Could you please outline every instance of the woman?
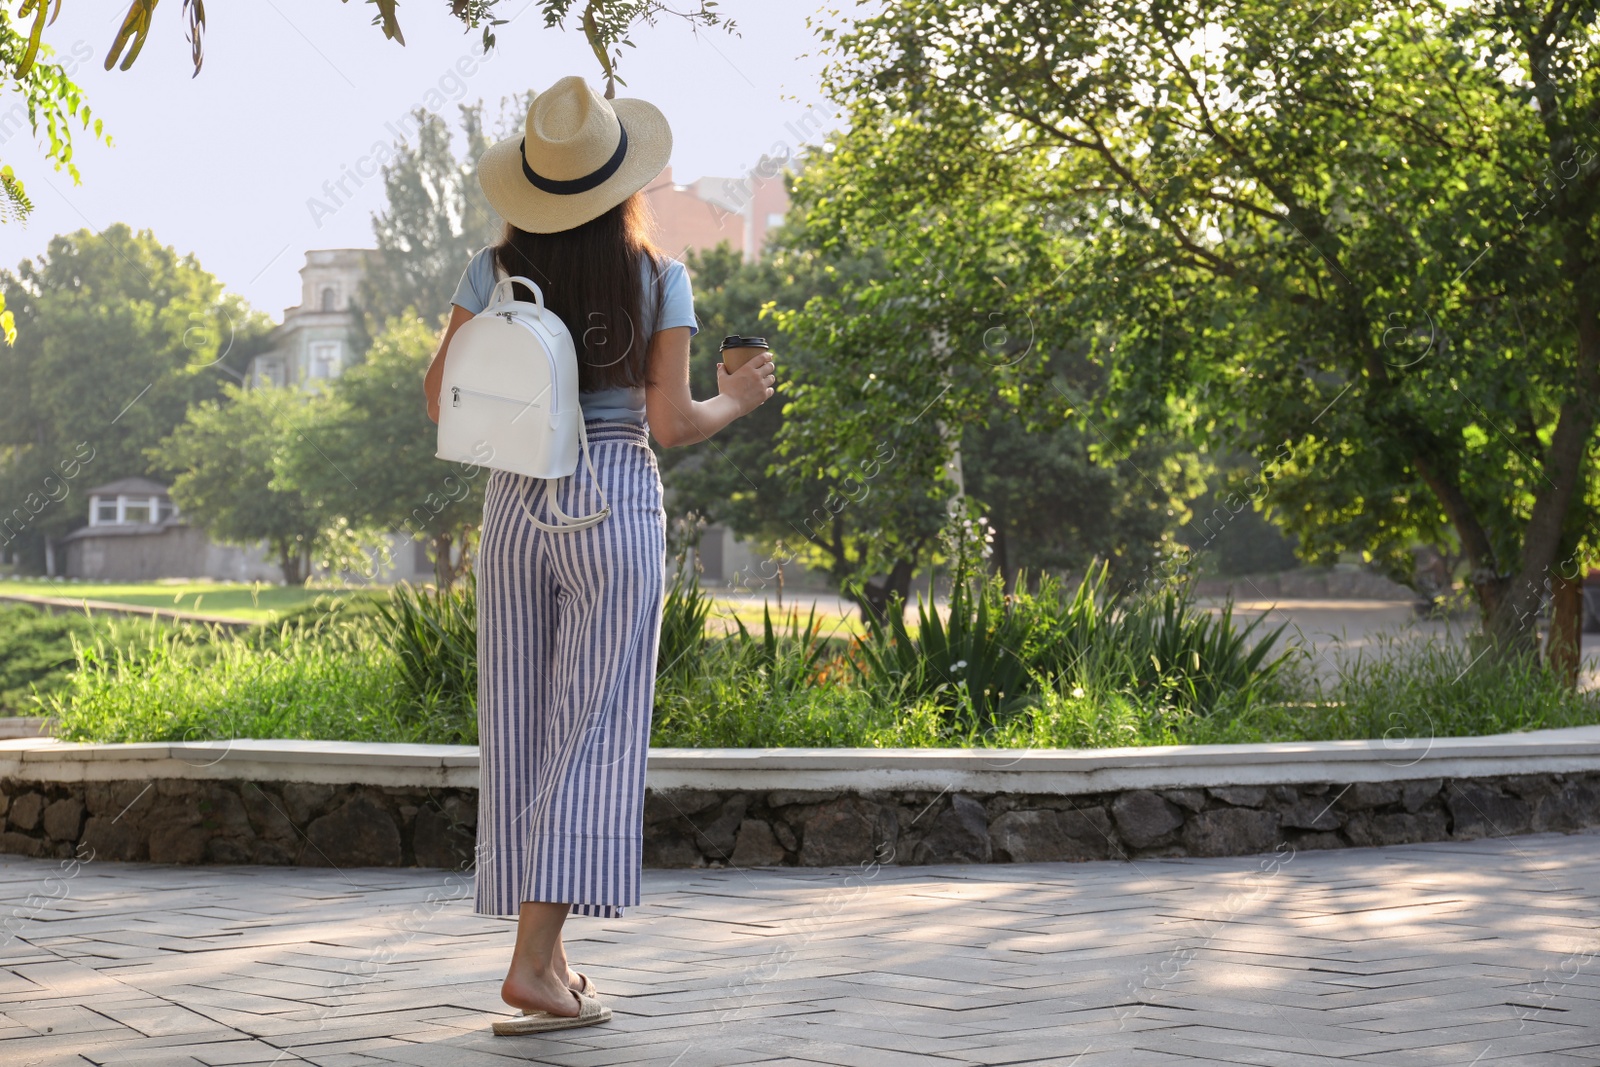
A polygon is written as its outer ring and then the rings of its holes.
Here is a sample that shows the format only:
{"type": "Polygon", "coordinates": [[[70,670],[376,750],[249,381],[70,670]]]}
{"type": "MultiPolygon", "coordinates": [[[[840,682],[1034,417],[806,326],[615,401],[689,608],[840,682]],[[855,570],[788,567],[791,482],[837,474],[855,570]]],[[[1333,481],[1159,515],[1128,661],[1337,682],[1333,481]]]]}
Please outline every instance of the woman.
{"type": "MultiPolygon", "coordinates": [[[[663,589],[665,521],[660,480],[647,432],[666,448],[704,440],[773,396],[774,364],[764,355],[730,374],[719,364],[717,397],[696,402],[689,390],[690,338],[696,331],[688,273],[650,244],[642,190],[668,163],[672,135],[660,111],[640,99],[606,100],[580,78],[569,76],[532,100],[522,136],[495,144],[478,160],[478,181],[489,203],[507,223],[503,238],[472,257],[454,297],[452,316],[424,380],[429,414],[437,422],[444,365],[454,332],[489,302],[499,269],[534,280],[573,335],[580,361],[580,397],[593,462],[612,515],[592,528],[554,533],[537,529],[521,507],[544,508],[534,480],[496,469],[488,479],[477,561],[480,749],[479,851],[476,870],[476,913],[519,916],[515,948],[500,995],[523,1016],[495,1023],[495,1033],[523,1033],[603,1022],[611,1016],[586,976],[569,970],[560,932],[568,914],[614,918],[639,901],[643,798],[663,589]]],[[[595,489],[583,465],[558,487],[559,503],[572,516],[596,511],[595,489]]]]}

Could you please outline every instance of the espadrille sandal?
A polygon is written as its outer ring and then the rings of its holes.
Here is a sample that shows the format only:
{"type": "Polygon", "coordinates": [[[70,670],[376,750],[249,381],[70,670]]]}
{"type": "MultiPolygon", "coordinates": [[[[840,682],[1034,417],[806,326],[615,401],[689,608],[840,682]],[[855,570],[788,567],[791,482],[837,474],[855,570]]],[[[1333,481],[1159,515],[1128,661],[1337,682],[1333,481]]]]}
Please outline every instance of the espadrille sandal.
{"type": "Polygon", "coordinates": [[[492,1025],[493,1034],[503,1036],[511,1036],[553,1031],[604,1023],[612,1018],[612,1011],[597,998],[574,992],[580,1003],[580,1013],[574,1017],[559,1016],[544,1012],[523,1015],[507,1020],[497,1020],[492,1025]]]}
{"type": "MultiPolygon", "coordinates": [[[[593,997],[599,997],[599,991],[590,978],[582,972],[576,972],[581,980],[581,985],[580,989],[575,991],[581,994],[593,997]]],[[[539,1014],[537,1013],[531,1013],[524,1010],[522,1015],[539,1014]]]]}

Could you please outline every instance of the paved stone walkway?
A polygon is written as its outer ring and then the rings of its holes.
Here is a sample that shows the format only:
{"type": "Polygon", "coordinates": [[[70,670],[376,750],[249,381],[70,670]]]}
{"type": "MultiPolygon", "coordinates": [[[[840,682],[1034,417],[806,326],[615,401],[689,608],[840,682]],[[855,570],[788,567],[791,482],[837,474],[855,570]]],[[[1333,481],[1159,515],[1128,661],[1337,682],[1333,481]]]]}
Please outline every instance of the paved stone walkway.
{"type": "Polygon", "coordinates": [[[549,1036],[493,1037],[490,1019],[509,1014],[497,996],[513,926],[471,913],[470,878],[444,871],[78,864],[0,856],[0,1065],[425,1065],[443,1067],[768,1064],[772,1067],[1044,1064],[1149,1067],[1171,1064],[1600,1065],[1600,833],[1230,859],[903,868],[646,871],[643,905],[621,920],[569,919],[568,950],[614,1007],[613,1023],[549,1036]]]}

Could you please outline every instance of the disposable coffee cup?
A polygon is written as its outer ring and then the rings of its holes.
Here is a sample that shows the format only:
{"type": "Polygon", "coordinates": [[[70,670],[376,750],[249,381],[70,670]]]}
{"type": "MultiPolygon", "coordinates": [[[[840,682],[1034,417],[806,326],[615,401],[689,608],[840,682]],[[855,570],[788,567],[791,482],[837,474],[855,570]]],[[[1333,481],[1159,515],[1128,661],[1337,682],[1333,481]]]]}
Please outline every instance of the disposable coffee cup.
{"type": "Polygon", "coordinates": [[[722,363],[728,373],[733,373],[759,354],[771,348],[764,337],[731,335],[724,338],[719,347],[722,363]]]}

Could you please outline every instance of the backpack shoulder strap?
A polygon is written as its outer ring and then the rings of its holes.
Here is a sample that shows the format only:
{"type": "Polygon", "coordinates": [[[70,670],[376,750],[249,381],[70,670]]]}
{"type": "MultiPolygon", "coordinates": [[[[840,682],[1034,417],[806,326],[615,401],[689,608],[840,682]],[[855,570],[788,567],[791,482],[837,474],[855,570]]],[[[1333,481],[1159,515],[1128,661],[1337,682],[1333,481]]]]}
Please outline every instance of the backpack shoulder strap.
{"type": "MultiPolygon", "coordinates": [[[[544,479],[546,500],[552,515],[559,521],[560,525],[549,523],[534,515],[524,498],[519,497],[519,503],[530,521],[538,528],[551,532],[571,532],[591,528],[610,516],[611,510],[606,501],[590,452],[585,425],[580,408],[578,426],[582,456],[600,503],[599,510],[587,516],[572,516],[561,507],[557,499],[556,484],[560,479],[544,479]]],[[[497,286],[511,277],[495,256],[494,263],[497,286]]]]}
{"type": "Polygon", "coordinates": [[[569,532],[591,528],[610,516],[611,510],[605,500],[604,493],[594,466],[588,444],[585,426],[580,414],[578,422],[582,454],[600,503],[599,510],[586,516],[571,516],[559,504],[556,491],[556,484],[560,479],[545,479],[546,500],[551,512],[560,521],[560,525],[545,522],[534,515],[524,499],[519,498],[519,502],[528,518],[539,528],[552,532],[569,532]]]}

